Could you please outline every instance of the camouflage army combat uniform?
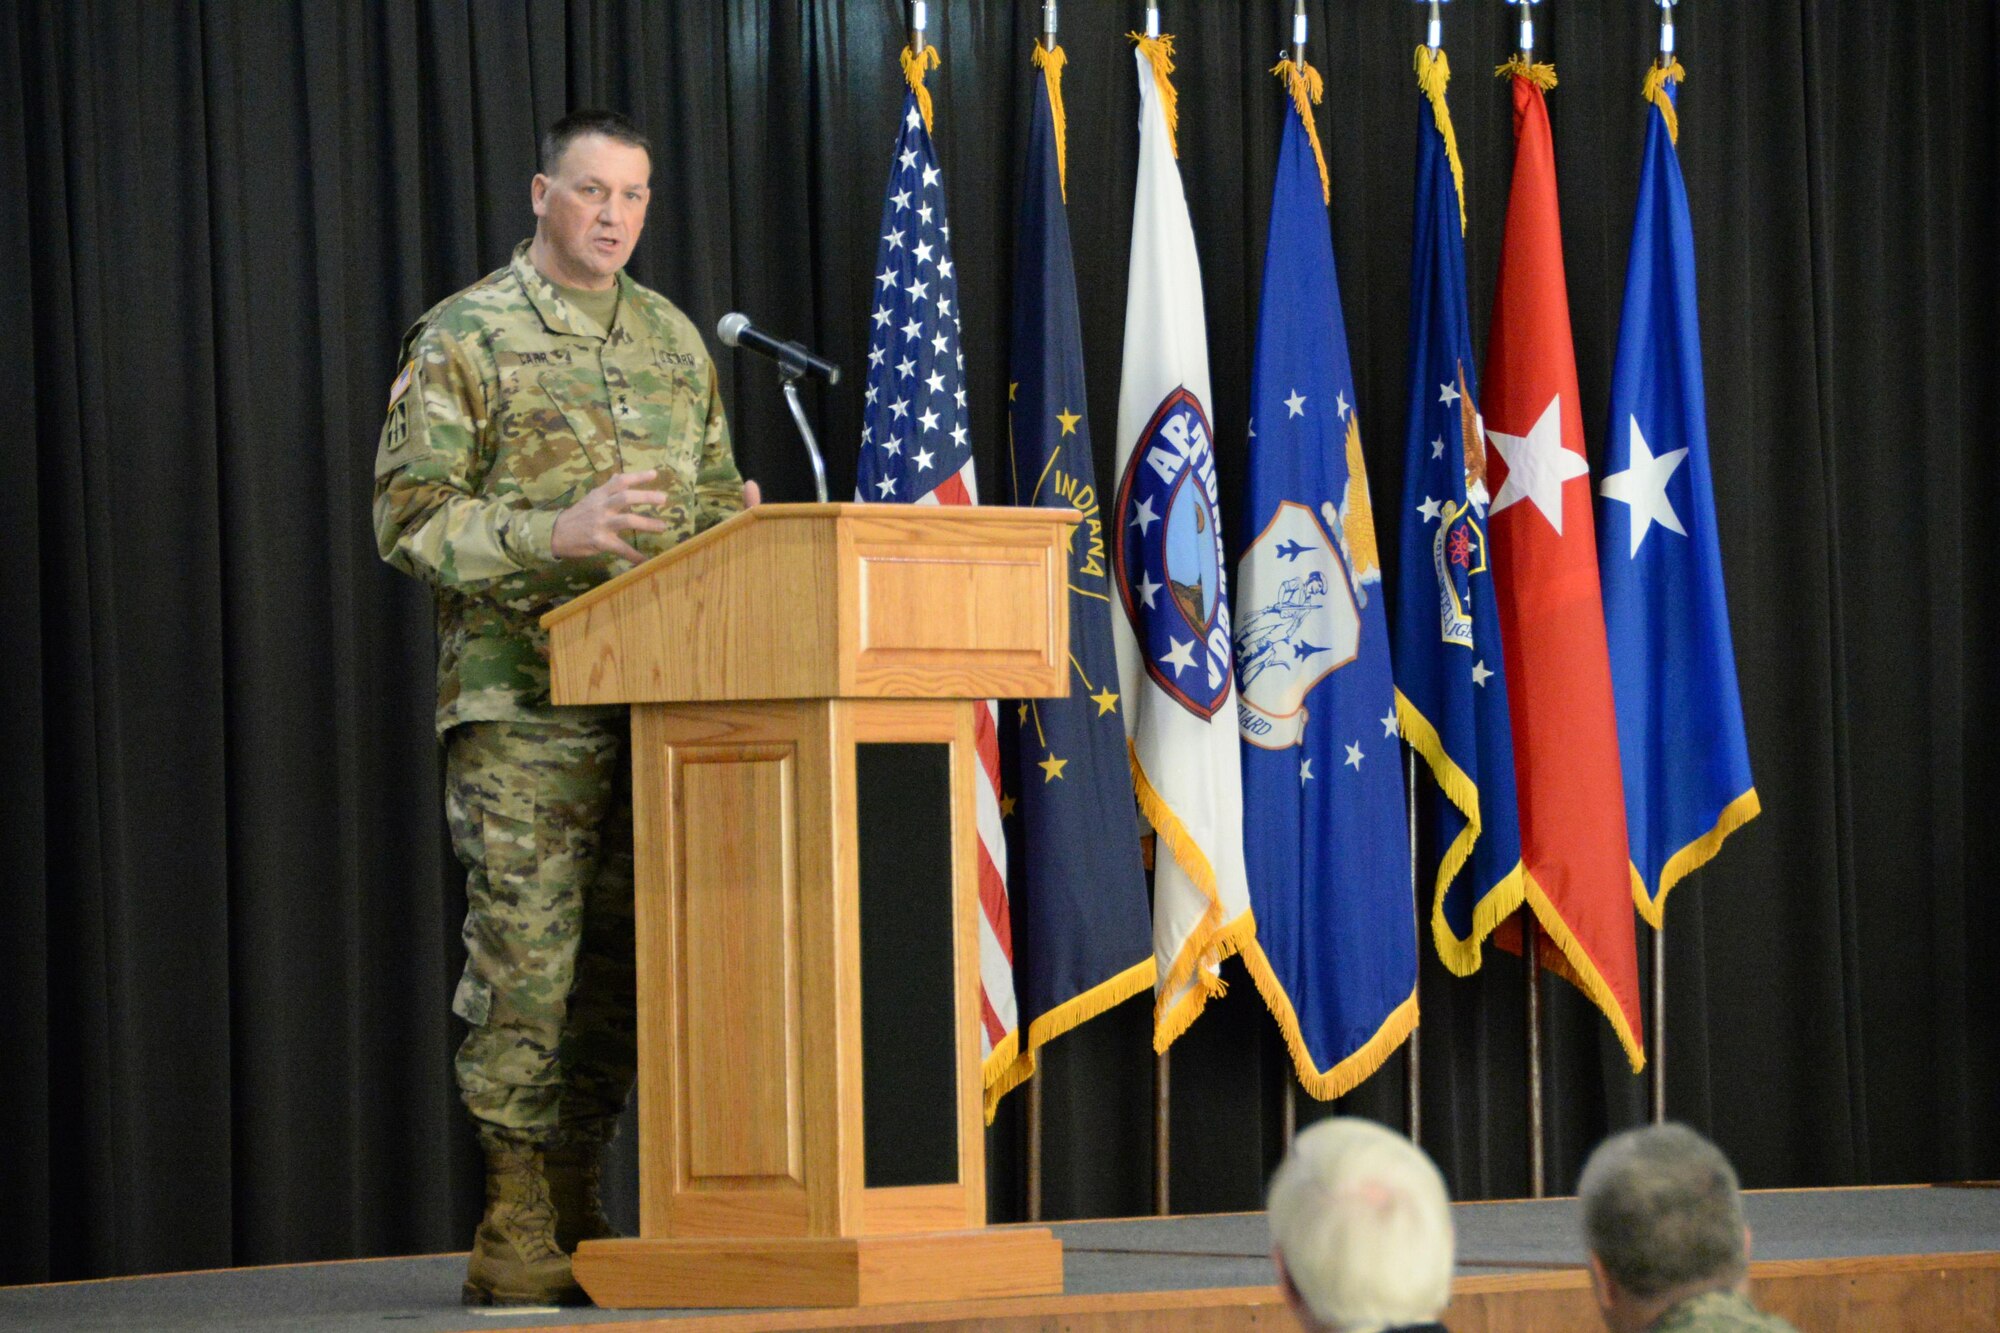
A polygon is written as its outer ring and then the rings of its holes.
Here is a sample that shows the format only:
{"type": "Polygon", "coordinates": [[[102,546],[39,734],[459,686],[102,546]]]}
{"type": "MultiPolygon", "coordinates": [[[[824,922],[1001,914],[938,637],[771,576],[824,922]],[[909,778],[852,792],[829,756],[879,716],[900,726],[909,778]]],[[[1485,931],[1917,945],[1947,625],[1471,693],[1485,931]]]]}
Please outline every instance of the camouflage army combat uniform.
{"type": "Polygon", "coordinates": [[[616,556],[558,561],[551,550],[556,515],[617,473],[657,468],[664,533],[626,533],[634,547],[653,555],[739,510],[743,501],[713,367],[696,329],[676,307],[620,272],[616,312],[607,336],[532,265],[525,241],[507,266],[431,309],[407,334],[376,461],[374,520],[382,557],[435,589],[439,645],[437,729],[447,748],[447,814],[456,852],[467,868],[466,966],[452,1008],[472,1027],[454,1062],[462,1098],[481,1126],[538,1136],[605,1134],[627,1097],[633,1074],[632,866],[625,709],[551,706],[547,639],[537,617],[626,567],[616,556]]]}
{"type": "Polygon", "coordinates": [[[1674,1306],[1651,1325],[1650,1333],[1796,1333],[1793,1326],[1781,1319],[1761,1312],[1744,1296],[1733,1291],[1722,1290],[1702,1293],[1674,1306]]]}

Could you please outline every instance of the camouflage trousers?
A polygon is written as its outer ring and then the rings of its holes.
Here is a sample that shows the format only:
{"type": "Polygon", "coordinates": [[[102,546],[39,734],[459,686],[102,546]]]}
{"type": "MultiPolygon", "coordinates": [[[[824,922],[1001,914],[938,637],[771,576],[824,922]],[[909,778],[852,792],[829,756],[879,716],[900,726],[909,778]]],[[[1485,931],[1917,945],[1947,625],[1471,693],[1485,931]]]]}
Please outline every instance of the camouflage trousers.
{"type": "Polygon", "coordinates": [[[471,1028],[455,1056],[455,1072],[463,1102],[482,1124],[536,1132],[609,1123],[623,1108],[634,1079],[635,1047],[632,837],[627,720],[619,719],[553,723],[478,722],[456,725],[447,735],[446,806],[455,851],[467,870],[466,965],[451,1007],[471,1028]]]}

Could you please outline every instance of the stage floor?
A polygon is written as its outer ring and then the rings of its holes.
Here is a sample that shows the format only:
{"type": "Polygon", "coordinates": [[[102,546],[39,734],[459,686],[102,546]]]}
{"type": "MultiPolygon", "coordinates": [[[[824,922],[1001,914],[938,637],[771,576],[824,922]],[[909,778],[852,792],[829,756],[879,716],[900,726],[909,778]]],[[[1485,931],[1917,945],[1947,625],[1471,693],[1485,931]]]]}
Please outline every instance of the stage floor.
{"type": "MultiPolygon", "coordinates": [[[[1265,1217],[1254,1213],[1053,1224],[1065,1247],[1065,1295],[933,1310],[913,1305],[867,1312],[604,1311],[588,1308],[504,1313],[469,1310],[457,1304],[463,1254],[279,1266],[0,1289],[0,1329],[282,1329],[427,1333],[467,1329],[558,1328],[604,1323],[653,1323],[674,1333],[737,1333],[794,1328],[969,1327],[1036,1316],[1035,1326],[1081,1326],[1070,1316],[1124,1309],[1132,1327],[1225,1327],[1218,1314],[1227,1307],[1267,1326],[1287,1327],[1271,1278],[1265,1217]],[[1171,1305],[1148,1298],[1180,1292],[1190,1298],[1171,1305]],[[1188,1319],[1199,1308],[1219,1316],[1188,1319]]],[[[1975,1257],[1980,1268],[2000,1268],[2000,1210],[2000,1188],[1925,1186],[1752,1193],[1745,1200],[1757,1261],[1819,1261],[1917,1255],[1975,1257]]],[[[1461,1289],[1527,1288],[1535,1279],[1576,1292],[1582,1258],[1575,1201],[1566,1199],[1455,1205],[1461,1289]]],[[[1499,1328],[1496,1318],[1482,1313],[1453,1327],[1499,1328]]]]}

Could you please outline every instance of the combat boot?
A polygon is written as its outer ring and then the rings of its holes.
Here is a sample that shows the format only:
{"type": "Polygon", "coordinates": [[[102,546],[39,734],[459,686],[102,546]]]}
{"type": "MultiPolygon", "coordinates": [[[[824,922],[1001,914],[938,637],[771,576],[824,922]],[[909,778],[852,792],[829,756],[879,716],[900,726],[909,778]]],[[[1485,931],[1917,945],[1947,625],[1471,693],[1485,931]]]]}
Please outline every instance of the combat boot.
{"type": "Polygon", "coordinates": [[[617,1238],[620,1234],[610,1223],[601,1204],[602,1165],[606,1147],[615,1130],[615,1122],[590,1122],[568,1129],[544,1155],[547,1179],[556,1213],[555,1232],[557,1244],[565,1254],[573,1254],[581,1241],[617,1238]]]}
{"type": "Polygon", "coordinates": [[[476,1233],[461,1298],[466,1305],[539,1305],[583,1303],[588,1300],[573,1278],[569,1258],[555,1240],[555,1210],[545,1173],[542,1143],[531,1134],[484,1126],[479,1136],[486,1155],[486,1210],[476,1233]]]}

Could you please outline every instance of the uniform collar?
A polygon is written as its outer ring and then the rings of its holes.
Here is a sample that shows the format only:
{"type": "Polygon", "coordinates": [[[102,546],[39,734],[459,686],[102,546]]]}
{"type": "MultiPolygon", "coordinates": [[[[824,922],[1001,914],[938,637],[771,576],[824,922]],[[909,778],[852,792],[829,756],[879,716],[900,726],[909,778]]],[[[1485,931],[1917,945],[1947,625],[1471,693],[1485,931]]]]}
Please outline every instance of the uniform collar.
{"type": "MultiPolygon", "coordinates": [[[[512,273],[547,328],[554,333],[604,340],[592,325],[580,317],[553,282],[543,275],[530,258],[531,240],[523,240],[514,250],[510,266],[512,273]]],[[[626,319],[632,281],[621,268],[616,277],[620,297],[610,333],[614,334],[626,319]]]]}

